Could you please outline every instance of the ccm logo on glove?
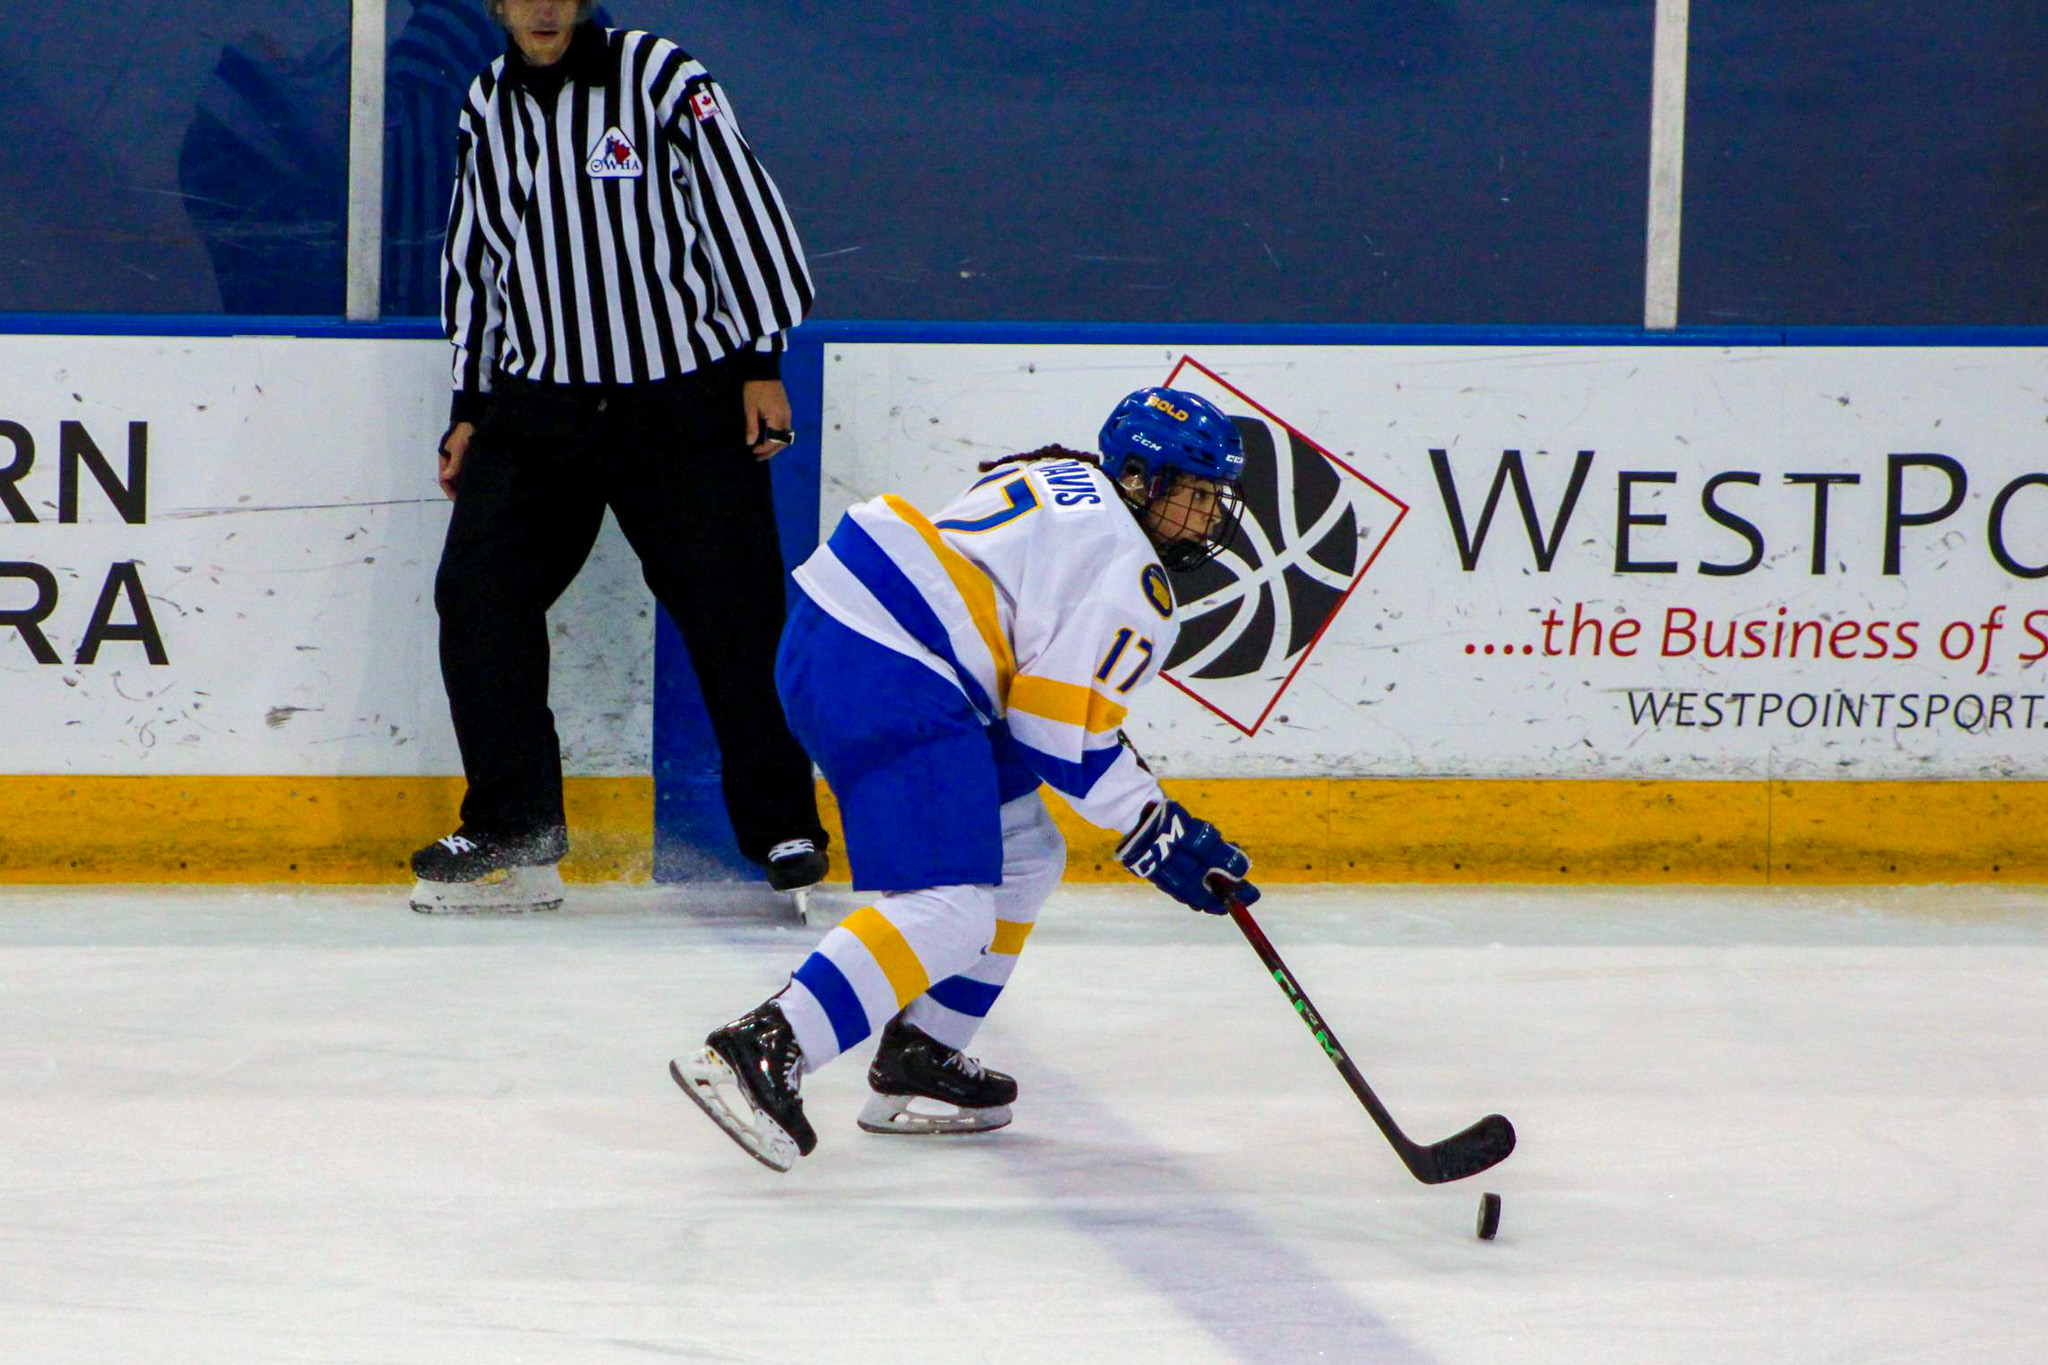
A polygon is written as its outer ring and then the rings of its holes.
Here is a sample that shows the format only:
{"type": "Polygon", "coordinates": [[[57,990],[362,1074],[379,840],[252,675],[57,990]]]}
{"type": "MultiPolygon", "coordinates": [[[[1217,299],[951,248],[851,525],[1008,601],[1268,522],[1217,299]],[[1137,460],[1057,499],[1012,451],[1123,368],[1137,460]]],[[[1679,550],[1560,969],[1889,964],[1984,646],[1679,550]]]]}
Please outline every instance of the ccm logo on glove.
{"type": "Polygon", "coordinates": [[[1225,840],[1211,823],[1191,816],[1177,801],[1150,804],[1138,824],[1119,845],[1116,855],[1125,867],[1190,908],[1213,914],[1227,913],[1229,898],[1248,906],[1258,899],[1261,892],[1245,879],[1251,862],[1241,849],[1225,840]]]}

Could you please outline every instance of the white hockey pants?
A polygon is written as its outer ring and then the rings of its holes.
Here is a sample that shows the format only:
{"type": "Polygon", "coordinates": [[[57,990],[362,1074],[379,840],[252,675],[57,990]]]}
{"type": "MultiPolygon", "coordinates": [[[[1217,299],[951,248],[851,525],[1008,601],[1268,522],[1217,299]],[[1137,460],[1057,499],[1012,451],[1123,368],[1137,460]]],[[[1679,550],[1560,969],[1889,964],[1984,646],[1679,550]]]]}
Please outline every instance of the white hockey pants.
{"type": "Polygon", "coordinates": [[[873,905],[853,912],[828,933],[795,973],[779,1004],[792,1025],[810,1072],[877,1032],[896,1012],[908,1008],[908,1021],[947,1046],[965,1048],[1007,983],[1042,905],[1059,882],[1065,867],[1065,844],[1038,794],[1032,793],[1002,806],[1003,880],[1000,885],[959,885],[883,895],[873,905]]]}

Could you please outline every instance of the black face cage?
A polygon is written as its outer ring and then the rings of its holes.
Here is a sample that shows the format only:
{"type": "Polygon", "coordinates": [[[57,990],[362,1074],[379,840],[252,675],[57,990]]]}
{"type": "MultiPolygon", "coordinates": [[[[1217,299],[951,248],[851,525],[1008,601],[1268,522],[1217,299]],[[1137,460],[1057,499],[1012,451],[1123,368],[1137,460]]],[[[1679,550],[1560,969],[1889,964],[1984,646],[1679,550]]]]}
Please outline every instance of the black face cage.
{"type": "MultiPolygon", "coordinates": [[[[1189,539],[1174,538],[1158,545],[1159,558],[1164,568],[1177,573],[1185,573],[1209,563],[1222,554],[1234,541],[1239,529],[1243,504],[1242,489],[1232,483],[1217,494],[1216,517],[1208,533],[1202,537],[1189,539]]],[[[1155,499],[1172,489],[1173,475],[1162,478],[1154,495],[1155,499]]],[[[1162,534],[1171,529],[1162,527],[1162,534]]]]}

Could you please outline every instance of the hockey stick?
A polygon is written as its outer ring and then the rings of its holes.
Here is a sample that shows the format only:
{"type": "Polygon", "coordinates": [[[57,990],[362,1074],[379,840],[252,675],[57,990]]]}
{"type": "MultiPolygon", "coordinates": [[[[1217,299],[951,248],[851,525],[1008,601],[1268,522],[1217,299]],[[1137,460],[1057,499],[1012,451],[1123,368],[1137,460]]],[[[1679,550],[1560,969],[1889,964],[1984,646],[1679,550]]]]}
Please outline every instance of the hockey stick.
{"type": "Polygon", "coordinates": [[[1503,1115],[1491,1114],[1459,1133],[1428,1146],[1418,1145],[1404,1134],[1337,1041],[1247,908],[1232,897],[1227,897],[1228,912],[1334,1065],[1411,1173],[1418,1181],[1433,1185],[1458,1180],[1482,1172],[1506,1159],[1515,1149],[1516,1137],[1512,1124],[1503,1115]]]}

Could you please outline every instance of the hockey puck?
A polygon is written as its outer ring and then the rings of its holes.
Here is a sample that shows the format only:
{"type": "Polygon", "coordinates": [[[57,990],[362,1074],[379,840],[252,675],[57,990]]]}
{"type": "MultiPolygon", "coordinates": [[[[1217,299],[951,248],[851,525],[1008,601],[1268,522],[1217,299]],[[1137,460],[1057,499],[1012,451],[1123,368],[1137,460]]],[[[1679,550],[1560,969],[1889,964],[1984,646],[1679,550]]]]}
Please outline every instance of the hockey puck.
{"type": "Polygon", "coordinates": [[[1487,1192],[1482,1194],[1477,1218],[1476,1235],[1482,1240],[1493,1240],[1498,1230],[1502,1206],[1501,1196],[1497,1193],[1487,1192]]]}

